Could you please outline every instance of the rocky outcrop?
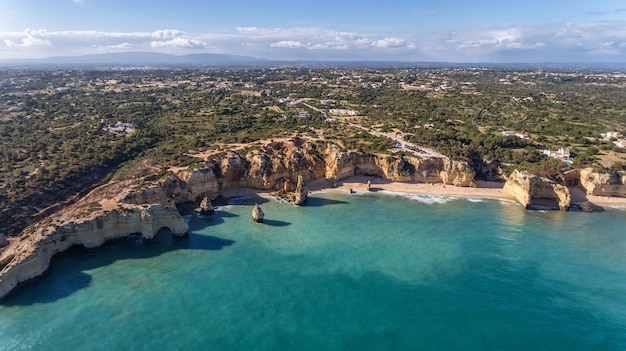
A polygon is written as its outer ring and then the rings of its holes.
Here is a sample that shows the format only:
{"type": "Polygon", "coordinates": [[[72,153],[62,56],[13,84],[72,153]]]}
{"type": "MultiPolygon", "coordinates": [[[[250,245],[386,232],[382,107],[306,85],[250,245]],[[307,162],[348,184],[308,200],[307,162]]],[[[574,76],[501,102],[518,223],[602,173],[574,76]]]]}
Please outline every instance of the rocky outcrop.
{"type": "Polygon", "coordinates": [[[392,181],[451,184],[458,186],[475,186],[475,171],[465,162],[453,161],[447,158],[435,158],[421,159],[414,157],[403,157],[381,156],[367,153],[352,151],[344,151],[335,145],[329,145],[326,150],[326,171],[325,175],[326,179],[341,179],[355,175],[364,175],[377,176],[392,181]]]}
{"type": "Polygon", "coordinates": [[[587,195],[618,197],[626,197],[626,175],[621,175],[617,173],[599,173],[595,172],[590,168],[579,170],[580,178],[580,184],[585,190],[587,195]]]}
{"type": "MultiPolygon", "coordinates": [[[[128,196],[125,202],[135,204],[152,202],[170,204],[165,201],[173,201],[177,204],[197,201],[206,195],[209,199],[215,199],[223,189],[241,187],[278,191],[281,196],[294,191],[294,186],[301,176],[303,183],[323,178],[339,180],[354,175],[371,175],[394,181],[403,181],[450,184],[458,186],[474,186],[475,173],[467,163],[454,161],[446,158],[437,158],[421,159],[414,157],[402,157],[384,156],[354,151],[345,151],[333,144],[326,144],[298,139],[288,141],[276,142],[252,150],[244,155],[230,151],[217,155],[207,162],[206,167],[172,173],[161,180],[159,185],[138,191],[128,196]]],[[[289,199],[299,204],[305,201],[305,191],[298,189],[299,199],[289,199]]]]}
{"type": "Polygon", "coordinates": [[[570,207],[571,197],[568,188],[551,180],[527,173],[515,170],[508,178],[504,186],[503,190],[510,195],[523,206],[527,209],[549,209],[566,210],[570,207]]]}
{"type": "Polygon", "coordinates": [[[4,297],[19,284],[39,276],[47,270],[53,255],[65,251],[74,245],[81,245],[87,248],[96,248],[108,240],[122,238],[134,233],[140,233],[145,239],[153,239],[160,228],[169,228],[175,236],[185,236],[189,229],[187,224],[174,207],[167,207],[160,205],[153,205],[143,207],[130,207],[105,213],[85,221],[70,222],[60,225],[52,225],[48,223],[40,223],[34,227],[30,227],[15,244],[5,249],[0,255],[0,300],[4,297]]]}
{"type": "Polygon", "coordinates": [[[210,215],[214,213],[214,207],[211,201],[206,195],[200,203],[200,210],[201,214],[206,215],[210,215]]]}
{"type": "Polygon", "coordinates": [[[263,223],[264,217],[264,213],[258,204],[255,204],[252,211],[252,218],[254,222],[259,223],[263,223]]]}
{"type": "Polygon", "coordinates": [[[295,195],[293,203],[297,205],[301,205],[303,204],[307,201],[308,197],[308,194],[309,190],[304,181],[302,176],[298,176],[298,182],[296,186],[296,188],[294,192],[295,195]]]}
{"type": "MultiPolygon", "coordinates": [[[[18,284],[41,274],[47,269],[51,256],[74,245],[96,247],[108,240],[126,236],[132,233],[139,233],[150,240],[161,227],[169,227],[177,236],[186,233],[188,227],[173,206],[204,199],[207,211],[212,200],[218,197],[223,189],[241,187],[291,192],[295,204],[303,204],[308,196],[306,182],[324,178],[338,180],[357,174],[375,175],[387,180],[453,184],[459,186],[474,186],[474,171],[465,163],[442,158],[421,159],[414,157],[402,157],[384,156],[361,152],[341,150],[337,145],[297,139],[260,145],[245,154],[230,151],[215,155],[203,167],[172,172],[150,186],[141,186],[140,182],[131,180],[114,182],[93,191],[78,203],[65,209],[65,217],[73,220],[60,220],[51,225],[48,219],[38,223],[30,232],[23,232],[21,240],[13,240],[0,253],[0,298],[13,289],[18,284]]],[[[259,207],[255,206],[253,218],[262,223],[264,215],[259,207]]]]}
{"type": "Polygon", "coordinates": [[[147,204],[153,204],[174,205],[172,199],[167,197],[166,193],[161,185],[153,185],[148,187],[142,188],[132,192],[126,195],[122,201],[128,204],[140,205],[147,204]]]}

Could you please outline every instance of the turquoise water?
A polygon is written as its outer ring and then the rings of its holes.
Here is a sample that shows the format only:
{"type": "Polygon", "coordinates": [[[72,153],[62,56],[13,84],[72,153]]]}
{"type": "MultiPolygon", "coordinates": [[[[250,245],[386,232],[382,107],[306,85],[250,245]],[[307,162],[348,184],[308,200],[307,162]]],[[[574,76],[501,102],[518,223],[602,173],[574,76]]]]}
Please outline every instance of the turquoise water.
{"type": "Polygon", "coordinates": [[[273,201],[262,203],[267,224],[254,224],[250,218],[252,199],[244,199],[234,206],[221,207],[214,217],[187,216],[192,230],[187,241],[176,242],[164,231],[153,244],[144,245],[136,237],[104,247],[95,252],[74,251],[56,259],[48,275],[0,303],[0,350],[463,350],[626,350],[626,211],[614,208],[601,213],[526,212],[519,205],[491,200],[456,199],[426,196],[402,196],[378,193],[352,196],[321,194],[309,199],[308,206],[298,207],[273,201]]]}

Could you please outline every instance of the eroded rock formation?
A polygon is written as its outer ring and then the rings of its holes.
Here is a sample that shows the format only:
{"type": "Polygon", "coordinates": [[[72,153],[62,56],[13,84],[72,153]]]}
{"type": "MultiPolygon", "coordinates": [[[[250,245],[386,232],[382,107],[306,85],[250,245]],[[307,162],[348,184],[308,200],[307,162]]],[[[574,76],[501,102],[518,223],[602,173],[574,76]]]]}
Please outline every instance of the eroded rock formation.
{"type": "Polygon", "coordinates": [[[590,168],[579,170],[580,178],[580,184],[585,190],[587,195],[618,197],[626,197],[626,175],[621,175],[617,173],[599,173],[595,172],[590,168]]]}
{"type": "Polygon", "coordinates": [[[255,204],[252,211],[252,218],[254,222],[259,223],[263,223],[264,217],[264,213],[258,204],[255,204]]]}
{"type": "MultiPolygon", "coordinates": [[[[176,204],[199,201],[201,197],[206,196],[210,199],[215,199],[223,189],[244,187],[267,190],[275,190],[282,195],[295,191],[294,186],[301,176],[303,183],[322,178],[340,180],[355,175],[367,175],[378,176],[386,180],[449,184],[459,186],[475,186],[473,169],[464,162],[452,161],[446,158],[421,159],[414,157],[394,157],[354,151],[346,151],[333,144],[325,144],[295,139],[289,141],[275,142],[250,151],[245,156],[231,150],[215,156],[207,162],[206,167],[170,173],[156,185],[128,195],[125,202],[135,204],[147,203],[176,204]]],[[[301,204],[306,198],[301,188],[298,192],[299,199],[289,196],[290,201],[301,204]]]]}
{"type": "Polygon", "coordinates": [[[510,195],[523,206],[527,209],[550,209],[567,210],[570,206],[571,198],[570,193],[568,188],[551,180],[527,173],[515,170],[508,178],[504,186],[503,190],[510,195]]]}
{"type": "MultiPolygon", "coordinates": [[[[352,151],[342,151],[337,145],[307,141],[297,138],[289,141],[274,142],[259,146],[243,155],[233,151],[223,152],[214,156],[201,168],[171,172],[154,184],[147,186],[137,181],[114,182],[95,190],[79,202],[32,226],[22,233],[22,239],[13,241],[0,252],[0,300],[18,284],[43,273],[48,267],[50,258],[56,253],[61,252],[74,245],[97,247],[107,240],[123,237],[133,233],[140,233],[150,240],[161,227],[168,227],[177,235],[183,235],[189,228],[173,206],[206,198],[207,205],[225,189],[239,187],[247,187],[266,190],[281,190],[285,186],[294,192],[294,203],[301,204],[307,199],[308,191],[306,182],[324,178],[338,180],[357,174],[375,175],[387,180],[452,184],[459,186],[473,186],[475,173],[466,163],[452,161],[446,158],[421,159],[413,157],[392,157],[352,151]]],[[[263,210],[259,208],[255,220],[263,220],[263,210]]]]}
{"type": "Polygon", "coordinates": [[[301,205],[305,203],[307,201],[308,197],[309,190],[303,179],[303,178],[300,174],[298,177],[298,182],[296,186],[296,188],[294,192],[295,195],[294,202],[296,205],[301,205]]]}
{"type": "Polygon", "coordinates": [[[214,213],[214,207],[211,201],[206,195],[200,203],[200,210],[201,214],[206,215],[210,215],[214,213]]]}
{"type": "Polygon", "coordinates": [[[433,183],[440,183],[461,186],[475,186],[475,172],[467,163],[454,161],[447,158],[439,158],[419,159],[415,157],[403,157],[381,156],[368,153],[341,150],[338,146],[330,144],[326,150],[326,171],[325,178],[330,179],[341,179],[355,175],[366,175],[377,176],[391,181],[433,183]]]}
{"type": "Polygon", "coordinates": [[[92,218],[62,223],[41,222],[27,230],[18,241],[0,253],[0,300],[4,297],[19,284],[39,276],[47,270],[51,259],[53,255],[65,251],[74,245],[81,245],[87,248],[96,248],[108,240],[125,237],[133,233],[141,233],[145,239],[153,239],[160,228],[169,228],[175,236],[185,236],[189,228],[175,207],[167,207],[156,204],[151,206],[133,207],[128,207],[103,213],[92,218]]]}

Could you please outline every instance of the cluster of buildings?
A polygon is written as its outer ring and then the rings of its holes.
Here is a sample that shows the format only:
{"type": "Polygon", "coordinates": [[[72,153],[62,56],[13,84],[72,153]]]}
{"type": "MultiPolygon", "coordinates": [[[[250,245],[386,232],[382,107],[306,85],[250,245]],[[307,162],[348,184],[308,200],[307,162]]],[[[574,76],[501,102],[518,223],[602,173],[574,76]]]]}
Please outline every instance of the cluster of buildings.
{"type": "Polygon", "coordinates": [[[529,135],[526,133],[522,133],[514,131],[502,131],[502,135],[505,136],[515,136],[522,139],[529,139],[529,135]]]}
{"type": "Polygon", "coordinates": [[[105,126],[101,129],[106,132],[116,132],[133,133],[135,130],[132,124],[124,122],[118,121],[115,125],[111,126],[105,126]]]}
{"type": "Polygon", "coordinates": [[[354,110],[346,109],[329,109],[329,113],[332,115],[347,116],[355,116],[359,115],[359,112],[354,110]]]}
{"type": "Polygon", "coordinates": [[[560,148],[556,151],[547,150],[547,149],[543,150],[543,154],[550,157],[556,158],[561,160],[565,163],[568,164],[572,164],[571,156],[570,152],[568,148],[564,147],[565,148],[560,148]]]}
{"type": "Polygon", "coordinates": [[[614,131],[605,133],[600,134],[605,141],[609,141],[613,140],[613,144],[618,147],[621,148],[626,148],[626,140],[622,134],[618,132],[614,131]]]}

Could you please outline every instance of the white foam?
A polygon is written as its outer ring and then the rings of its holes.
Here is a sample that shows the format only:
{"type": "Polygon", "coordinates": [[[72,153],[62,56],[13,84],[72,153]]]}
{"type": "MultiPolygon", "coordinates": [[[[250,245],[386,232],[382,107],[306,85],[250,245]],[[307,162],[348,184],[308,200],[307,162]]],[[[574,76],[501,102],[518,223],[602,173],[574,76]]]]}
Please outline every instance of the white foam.
{"type": "Polygon", "coordinates": [[[381,193],[394,196],[398,196],[406,198],[411,200],[418,201],[425,204],[442,204],[447,203],[451,201],[457,200],[458,198],[450,196],[446,196],[426,194],[413,194],[397,192],[385,191],[381,191],[381,193]]]}
{"type": "Polygon", "coordinates": [[[485,200],[481,198],[472,198],[470,197],[466,199],[470,202],[477,203],[484,202],[485,200]]]}
{"type": "Polygon", "coordinates": [[[612,209],[624,211],[626,211],[626,206],[604,206],[611,209],[612,209]]]}

